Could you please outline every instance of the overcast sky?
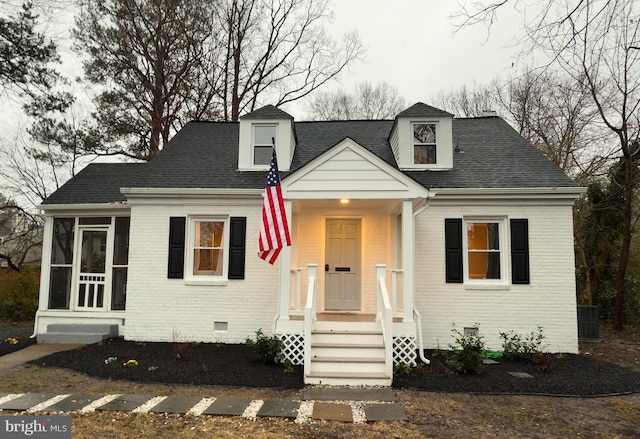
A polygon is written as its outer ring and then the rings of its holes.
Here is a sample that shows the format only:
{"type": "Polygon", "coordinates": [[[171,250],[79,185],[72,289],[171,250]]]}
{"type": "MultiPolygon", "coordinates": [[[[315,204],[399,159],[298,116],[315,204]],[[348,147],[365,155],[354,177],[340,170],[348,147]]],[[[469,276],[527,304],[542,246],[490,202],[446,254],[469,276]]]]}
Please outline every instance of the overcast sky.
{"type": "MultiPolygon", "coordinates": [[[[504,77],[533,60],[519,57],[520,48],[515,41],[521,29],[522,15],[507,5],[499,10],[498,21],[492,26],[490,36],[484,26],[463,29],[454,34],[456,28],[450,16],[459,9],[458,2],[447,0],[343,0],[334,2],[334,22],[332,28],[337,35],[356,29],[367,50],[366,59],[341,77],[341,81],[326,88],[352,89],[357,82],[366,81],[374,84],[383,81],[398,87],[400,95],[406,99],[409,105],[419,101],[427,103],[440,91],[455,90],[475,82],[485,84],[498,76],[504,77]]],[[[290,109],[295,118],[304,117],[304,110],[295,106],[290,109]]]]}

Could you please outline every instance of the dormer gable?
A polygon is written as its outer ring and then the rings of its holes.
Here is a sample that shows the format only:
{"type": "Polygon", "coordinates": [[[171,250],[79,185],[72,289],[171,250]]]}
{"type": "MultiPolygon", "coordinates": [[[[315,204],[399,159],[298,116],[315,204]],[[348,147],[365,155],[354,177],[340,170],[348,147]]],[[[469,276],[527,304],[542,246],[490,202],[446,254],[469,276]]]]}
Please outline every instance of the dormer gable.
{"type": "Polygon", "coordinates": [[[293,116],[272,105],[268,105],[240,117],[239,127],[239,140],[238,169],[245,171],[263,171],[269,168],[272,151],[272,139],[274,139],[277,153],[279,170],[284,171],[290,170],[296,142],[293,116]]]}
{"type": "Polygon", "coordinates": [[[389,137],[389,141],[399,168],[405,170],[447,170],[453,168],[452,114],[426,104],[419,102],[397,115],[389,137]]]}

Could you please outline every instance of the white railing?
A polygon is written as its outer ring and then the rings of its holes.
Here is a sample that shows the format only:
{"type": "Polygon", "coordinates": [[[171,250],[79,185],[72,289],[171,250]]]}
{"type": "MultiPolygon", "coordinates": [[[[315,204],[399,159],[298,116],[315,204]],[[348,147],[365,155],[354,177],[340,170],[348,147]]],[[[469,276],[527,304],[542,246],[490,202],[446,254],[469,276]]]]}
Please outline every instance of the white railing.
{"type": "Polygon", "coordinates": [[[289,290],[290,294],[289,301],[289,315],[303,315],[305,310],[301,307],[302,301],[302,278],[303,272],[307,269],[302,267],[294,267],[290,269],[291,274],[290,281],[290,286],[289,290]]]}
{"type": "Polygon", "coordinates": [[[304,312],[304,373],[306,377],[310,374],[311,358],[311,335],[314,321],[316,320],[316,290],[317,268],[317,264],[307,264],[308,280],[307,297],[304,312]]]}
{"type": "Polygon", "coordinates": [[[390,269],[386,269],[390,276],[389,283],[391,288],[391,292],[390,301],[393,312],[396,317],[401,317],[403,313],[404,309],[404,273],[403,269],[390,269]]]}
{"type": "Polygon", "coordinates": [[[389,299],[389,295],[386,284],[386,264],[376,264],[377,305],[377,309],[376,313],[377,319],[381,324],[385,349],[385,371],[387,376],[391,377],[393,373],[393,362],[392,358],[393,350],[393,310],[389,299]]]}

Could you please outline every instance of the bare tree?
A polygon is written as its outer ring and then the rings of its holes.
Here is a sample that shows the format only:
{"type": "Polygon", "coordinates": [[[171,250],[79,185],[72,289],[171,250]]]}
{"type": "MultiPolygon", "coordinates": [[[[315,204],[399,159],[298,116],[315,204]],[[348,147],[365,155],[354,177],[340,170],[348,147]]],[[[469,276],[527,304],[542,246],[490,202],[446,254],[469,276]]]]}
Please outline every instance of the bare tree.
{"type": "Polygon", "coordinates": [[[406,107],[404,98],[399,96],[398,88],[387,83],[383,82],[373,85],[367,82],[358,84],[352,94],[341,90],[316,94],[311,100],[307,109],[309,118],[316,120],[346,120],[361,119],[365,120],[386,119],[392,119],[406,107]]]}
{"type": "Polygon", "coordinates": [[[8,200],[0,194],[0,260],[4,260],[10,268],[16,271],[20,271],[24,265],[39,262],[40,256],[40,250],[42,243],[42,230],[43,222],[40,216],[31,213],[18,206],[14,201],[8,200]]]}
{"type": "Polygon", "coordinates": [[[205,115],[215,93],[215,80],[210,69],[204,69],[202,64],[209,56],[205,42],[211,39],[212,19],[211,2],[204,3],[196,0],[83,0],[75,31],[77,46],[86,56],[84,65],[86,78],[101,91],[97,94],[95,119],[100,136],[93,144],[92,154],[122,154],[133,158],[150,159],[167,143],[172,133],[179,128],[183,117],[199,118],[205,115]]]}
{"type": "Polygon", "coordinates": [[[361,57],[363,49],[357,34],[351,33],[344,36],[341,43],[331,39],[324,26],[330,18],[330,11],[327,0],[226,0],[218,11],[218,24],[221,30],[220,41],[224,45],[225,55],[214,67],[220,67],[223,84],[221,91],[224,120],[237,120],[240,114],[254,110],[256,106],[264,102],[280,105],[301,99],[339,75],[346,67],[361,57]]]}
{"type": "Polygon", "coordinates": [[[471,88],[464,86],[457,90],[451,90],[447,92],[439,92],[434,99],[434,104],[438,107],[450,112],[458,117],[476,117],[481,116],[484,112],[492,110],[495,111],[502,110],[498,92],[500,85],[496,79],[491,85],[483,86],[474,82],[471,88]]]}
{"type": "MultiPolygon", "coordinates": [[[[548,65],[561,69],[576,81],[581,81],[588,90],[601,123],[615,138],[616,152],[624,175],[619,181],[623,188],[623,220],[622,241],[616,276],[616,294],[613,325],[616,330],[623,330],[623,321],[626,275],[629,258],[632,234],[633,211],[632,207],[635,183],[634,155],[638,153],[632,146],[639,136],[640,74],[640,32],[639,8],[633,0],[584,1],[578,0],[560,2],[545,0],[542,4],[538,3],[539,13],[531,15],[526,24],[528,49],[537,48],[549,56],[548,65]]],[[[490,24],[497,17],[496,12],[507,3],[522,7],[531,6],[524,1],[504,1],[497,3],[474,2],[474,9],[461,11],[458,16],[464,25],[480,22],[490,24]]]]}

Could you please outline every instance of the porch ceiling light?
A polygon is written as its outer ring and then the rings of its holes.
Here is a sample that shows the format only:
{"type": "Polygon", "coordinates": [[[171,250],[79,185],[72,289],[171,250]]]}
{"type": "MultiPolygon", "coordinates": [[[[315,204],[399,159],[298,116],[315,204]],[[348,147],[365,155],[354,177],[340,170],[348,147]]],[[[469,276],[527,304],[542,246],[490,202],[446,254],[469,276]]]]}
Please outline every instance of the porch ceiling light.
{"type": "Polygon", "coordinates": [[[347,198],[342,198],[341,200],[340,198],[340,203],[344,205],[349,204],[350,200],[347,198]]]}

